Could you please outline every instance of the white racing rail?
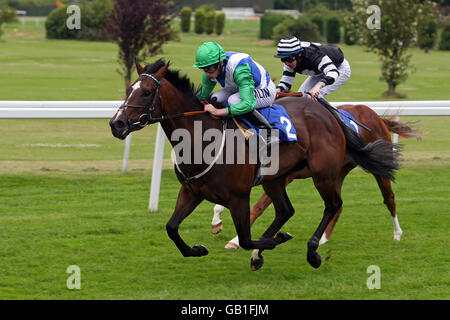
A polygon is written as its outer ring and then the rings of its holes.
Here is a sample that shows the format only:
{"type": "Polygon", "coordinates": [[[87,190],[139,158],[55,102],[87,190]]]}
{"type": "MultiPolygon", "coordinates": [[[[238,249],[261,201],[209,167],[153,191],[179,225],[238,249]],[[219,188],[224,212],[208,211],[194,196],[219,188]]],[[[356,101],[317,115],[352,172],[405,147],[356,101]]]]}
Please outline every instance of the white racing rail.
{"type": "MultiPolygon", "coordinates": [[[[0,119],[17,119],[70,118],[74,119],[93,118],[111,118],[123,101],[0,101],[0,119]]],[[[403,116],[450,116],[450,100],[437,100],[435,101],[395,101],[339,102],[329,102],[334,106],[354,104],[361,104],[366,105],[373,109],[378,115],[389,115],[398,117],[403,116]]],[[[157,211],[158,207],[164,148],[165,136],[160,125],[158,125],[155,147],[151,186],[149,204],[149,211],[157,211]]],[[[131,143],[131,134],[126,139],[122,171],[127,172],[128,161],[131,143]]],[[[394,142],[398,141],[398,137],[395,133],[394,138],[394,142]]]]}

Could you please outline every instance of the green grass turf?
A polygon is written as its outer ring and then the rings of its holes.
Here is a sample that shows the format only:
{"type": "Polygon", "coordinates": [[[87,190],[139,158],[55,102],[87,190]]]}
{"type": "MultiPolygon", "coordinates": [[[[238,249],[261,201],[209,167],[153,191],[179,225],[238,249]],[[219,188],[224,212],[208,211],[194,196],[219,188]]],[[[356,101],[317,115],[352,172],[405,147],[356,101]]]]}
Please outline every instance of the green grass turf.
{"type": "MultiPolygon", "coordinates": [[[[165,225],[173,211],[179,186],[170,163],[170,148],[166,145],[159,213],[147,212],[155,129],[151,127],[133,134],[128,175],[120,173],[124,142],[112,138],[106,119],[78,120],[0,120],[0,232],[2,240],[0,247],[0,299],[449,299],[449,191],[450,165],[448,117],[405,117],[401,120],[420,120],[424,136],[422,141],[404,140],[404,161],[394,186],[400,223],[404,233],[400,243],[393,240],[391,219],[373,178],[358,168],[350,174],[343,186],[344,210],[330,241],[318,250],[324,260],[321,269],[313,270],[306,261],[306,243],[320,221],[323,204],[310,180],[294,182],[287,190],[297,212],[283,229],[294,235],[293,239],[274,250],[265,252],[265,266],[257,272],[249,271],[250,252],[240,249],[235,253],[222,248],[236,234],[228,210],[223,215],[225,230],[215,237],[209,233],[213,204],[205,202],[180,226],[180,233],[187,243],[206,245],[211,253],[203,258],[184,258],[166,234],[165,225]],[[366,285],[367,269],[372,264],[381,268],[381,290],[369,290],[366,285]],[[81,290],[68,290],[66,268],[77,264],[81,270],[81,290]]],[[[0,43],[0,100],[113,100],[122,98],[122,81],[115,71],[115,44],[68,41],[50,41],[43,38],[42,26],[27,22],[26,26],[17,25],[17,31],[8,26],[4,43],[0,43]]],[[[398,91],[408,93],[410,99],[448,99],[448,53],[433,51],[428,55],[413,49],[417,72],[398,91]]],[[[329,100],[377,100],[386,88],[378,79],[379,69],[375,55],[364,53],[363,48],[343,46],[353,69],[352,80],[329,100]]],[[[217,38],[227,49],[252,53],[275,77],[281,70],[281,63],[271,58],[274,49],[270,44],[258,40],[254,21],[227,23],[227,34],[217,38]]],[[[191,66],[196,47],[211,37],[189,34],[165,46],[164,56],[198,83],[200,75],[191,66]]],[[[253,239],[260,237],[273,218],[274,212],[271,206],[252,228],[253,239]]],[[[252,204],[257,200],[262,191],[259,186],[252,191],[252,204]]],[[[298,86],[303,78],[297,76],[298,86]]]]}
{"type": "MultiPolygon", "coordinates": [[[[4,41],[0,43],[0,100],[119,100],[123,98],[124,83],[117,71],[117,46],[113,43],[54,40],[46,40],[42,21],[37,25],[32,20],[24,24],[6,25],[4,41]]],[[[273,57],[276,49],[271,41],[262,41],[258,39],[258,21],[227,21],[224,34],[220,36],[197,35],[193,33],[180,34],[180,41],[172,41],[163,46],[164,53],[146,62],[151,62],[160,57],[164,57],[172,62],[173,67],[189,75],[193,82],[200,84],[201,72],[192,67],[197,47],[203,42],[214,40],[222,44],[226,50],[248,53],[266,68],[272,77],[280,78],[282,71],[282,63],[273,57]]],[[[398,91],[407,95],[409,100],[432,100],[447,99],[450,87],[448,79],[450,53],[445,51],[431,51],[427,54],[418,49],[412,49],[413,56],[412,63],[417,70],[406,82],[398,87],[398,91]]],[[[341,45],[344,53],[352,68],[352,77],[339,91],[328,96],[330,101],[361,101],[382,100],[381,95],[387,88],[386,84],[378,80],[381,74],[377,55],[365,51],[363,47],[341,45]]],[[[293,88],[298,88],[306,76],[297,75],[293,88]]]]}
{"type": "MultiPolygon", "coordinates": [[[[318,249],[324,260],[320,270],[313,270],[306,262],[306,243],[320,221],[323,204],[310,180],[297,181],[287,189],[297,213],[282,229],[293,234],[294,239],[265,255],[266,265],[258,272],[251,272],[249,266],[250,253],[241,249],[235,253],[222,248],[236,234],[228,210],[222,215],[226,229],[216,237],[209,233],[213,204],[205,202],[180,226],[180,233],[190,245],[202,244],[208,247],[210,255],[200,258],[184,258],[166,234],[165,226],[174,208],[179,184],[172,169],[164,169],[161,188],[160,211],[152,214],[147,211],[154,129],[147,128],[133,135],[129,174],[120,174],[124,143],[111,137],[103,120],[1,120],[0,133],[4,142],[0,148],[0,218],[2,238],[0,266],[0,297],[6,299],[348,299],[448,299],[450,276],[448,271],[449,255],[448,247],[449,235],[448,203],[450,168],[448,117],[421,117],[421,124],[424,135],[423,141],[404,140],[404,162],[394,186],[400,223],[405,234],[399,243],[392,239],[392,223],[374,179],[359,169],[353,171],[346,180],[343,190],[344,210],[330,242],[318,249]],[[68,265],[78,265],[81,269],[81,291],[72,291],[66,288],[68,265]],[[366,288],[367,268],[370,264],[381,267],[381,290],[370,290],[366,288]]],[[[274,213],[271,207],[252,228],[253,238],[258,238],[270,223],[274,213]]],[[[256,201],[262,191],[258,186],[252,193],[252,204],[256,201]]],[[[169,149],[166,145],[165,167],[170,168],[169,149]]],[[[404,120],[418,119],[410,116],[404,120]]]]}
{"type": "MultiPolygon", "coordinates": [[[[272,251],[265,251],[265,267],[254,273],[249,268],[250,253],[241,249],[235,253],[222,248],[235,234],[229,214],[223,213],[225,228],[221,234],[214,236],[210,234],[212,204],[205,202],[180,226],[180,234],[190,245],[203,244],[210,250],[209,256],[199,258],[184,258],[166,235],[165,226],[174,207],[178,184],[172,171],[164,170],[159,213],[149,213],[146,209],[149,174],[134,173],[123,176],[116,174],[91,175],[63,174],[28,174],[2,175],[0,182],[1,235],[2,239],[0,286],[0,296],[4,299],[449,299],[448,244],[448,189],[449,171],[430,166],[421,170],[406,168],[398,174],[398,183],[395,187],[399,219],[405,235],[399,243],[392,239],[392,223],[373,178],[357,170],[348,179],[343,188],[344,211],[329,243],[318,249],[324,261],[320,269],[314,270],[306,263],[306,243],[318,224],[323,206],[310,181],[297,181],[287,189],[297,213],[282,229],[293,234],[294,239],[272,251]],[[75,264],[81,268],[81,291],[72,291],[66,288],[66,268],[75,264]],[[372,264],[381,268],[381,290],[370,290],[366,287],[367,269],[372,264]]],[[[273,208],[256,222],[252,232],[254,238],[258,238],[273,218],[273,208]]],[[[261,188],[256,188],[253,193],[253,201],[260,194],[261,188]]]]}

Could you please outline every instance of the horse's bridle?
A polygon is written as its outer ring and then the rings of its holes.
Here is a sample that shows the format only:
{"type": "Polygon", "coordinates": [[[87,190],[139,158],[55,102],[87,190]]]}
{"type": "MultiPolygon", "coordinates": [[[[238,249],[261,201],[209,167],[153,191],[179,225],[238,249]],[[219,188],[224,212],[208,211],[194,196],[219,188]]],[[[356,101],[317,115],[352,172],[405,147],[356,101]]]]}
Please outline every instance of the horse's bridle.
{"type": "MultiPolygon", "coordinates": [[[[187,112],[171,115],[166,116],[162,115],[161,117],[157,118],[152,118],[152,113],[155,109],[155,107],[158,97],[162,105],[162,102],[160,94],[161,82],[157,78],[150,74],[144,73],[139,76],[145,76],[150,78],[154,80],[157,84],[157,88],[154,94],[151,105],[147,106],[143,105],[136,105],[122,104],[119,108],[119,110],[124,110],[125,112],[127,122],[129,126],[138,125],[142,127],[142,128],[150,124],[160,122],[171,119],[190,116],[198,115],[206,113],[206,111],[197,111],[187,112]],[[127,107],[146,109],[147,112],[142,114],[138,119],[138,122],[130,123],[126,109],[127,107]],[[144,116],[147,116],[147,121],[143,122],[141,121],[144,116]]],[[[211,114],[209,115],[215,119],[219,119],[211,114]]]]}
{"type": "Polygon", "coordinates": [[[159,94],[161,83],[157,78],[150,74],[144,73],[139,75],[140,77],[144,76],[148,77],[152,79],[156,82],[157,86],[153,97],[152,102],[149,106],[143,105],[136,105],[122,104],[119,108],[119,110],[124,110],[126,117],[128,125],[132,126],[133,125],[138,125],[144,127],[149,124],[162,121],[162,118],[152,118],[152,112],[154,111],[155,107],[158,97],[161,102],[161,98],[159,94]],[[138,121],[134,123],[130,123],[126,110],[128,107],[145,109],[146,113],[143,113],[138,119],[138,121]],[[141,121],[144,116],[147,116],[147,121],[143,122],[141,121]]]}
{"type": "MultiPolygon", "coordinates": [[[[125,111],[126,119],[128,125],[138,125],[144,127],[150,124],[176,118],[205,114],[207,111],[203,110],[199,111],[186,112],[177,114],[164,116],[163,114],[160,118],[153,118],[151,114],[154,111],[158,96],[161,104],[162,102],[159,92],[160,92],[161,84],[160,80],[150,74],[144,73],[139,76],[144,76],[149,77],[155,81],[157,85],[152,101],[151,105],[147,106],[139,105],[129,105],[124,103],[118,108],[125,111]],[[130,123],[126,109],[127,107],[146,109],[147,112],[141,115],[136,123],[130,123]],[[142,116],[147,116],[147,120],[145,123],[140,120],[144,117],[142,116]]],[[[183,177],[186,182],[190,182],[191,181],[199,178],[208,172],[215,164],[223,151],[225,141],[227,121],[223,121],[223,138],[221,144],[219,153],[216,155],[215,159],[211,162],[207,168],[200,173],[194,176],[190,177],[185,176],[175,159],[175,162],[176,167],[183,177]]],[[[210,114],[213,119],[220,119],[220,118],[210,114]]],[[[202,101],[203,105],[207,103],[206,101],[202,101]]]]}

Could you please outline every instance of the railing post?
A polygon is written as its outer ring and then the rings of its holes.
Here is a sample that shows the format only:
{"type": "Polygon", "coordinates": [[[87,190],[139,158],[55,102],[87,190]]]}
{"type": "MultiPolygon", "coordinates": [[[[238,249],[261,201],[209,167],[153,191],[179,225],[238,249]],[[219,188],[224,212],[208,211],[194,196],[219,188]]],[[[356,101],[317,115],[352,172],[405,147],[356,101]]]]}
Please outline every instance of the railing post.
{"type": "MultiPolygon", "coordinates": [[[[393,136],[393,143],[396,145],[398,143],[399,139],[399,135],[396,133],[394,133],[393,136]]],[[[400,121],[400,117],[398,114],[395,118],[395,121],[398,121],[396,122],[400,121]]],[[[397,151],[397,148],[394,147],[394,149],[393,147],[394,151],[397,151]]]]}
{"type": "Polygon", "coordinates": [[[150,212],[154,212],[158,211],[158,207],[160,191],[160,187],[162,171],[164,151],[165,134],[160,124],[158,124],[155,144],[155,148],[153,165],[151,185],[150,191],[149,206],[148,208],[150,212]]]}
{"type": "Polygon", "coordinates": [[[127,137],[126,137],[124,153],[122,171],[122,173],[126,173],[127,172],[128,162],[130,152],[131,140],[132,135],[130,132],[127,137]]]}

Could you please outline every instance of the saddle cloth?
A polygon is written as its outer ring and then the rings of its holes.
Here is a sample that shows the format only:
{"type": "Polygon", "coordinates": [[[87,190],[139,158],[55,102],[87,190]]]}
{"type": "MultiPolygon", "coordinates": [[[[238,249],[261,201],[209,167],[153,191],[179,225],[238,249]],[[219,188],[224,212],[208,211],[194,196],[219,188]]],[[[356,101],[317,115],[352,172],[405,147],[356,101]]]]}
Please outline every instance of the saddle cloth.
{"type": "MultiPolygon", "coordinates": [[[[257,109],[269,122],[273,129],[279,129],[279,138],[281,142],[290,141],[297,141],[297,134],[292,122],[284,107],[277,104],[273,104],[272,106],[265,108],[257,109]]],[[[258,128],[242,116],[234,116],[240,123],[244,123],[246,128],[253,129],[259,136],[259,128],[258,128]]]]}
{"type": "Polygon", "coordinates": [[[358,125],[356,123],[354,120],[356,120],[352,114],[344,110],[340,109],[338,109],[339,115],[343,122],[349,127],[357,134],[359,135],[360,134],[358,125]]]}

